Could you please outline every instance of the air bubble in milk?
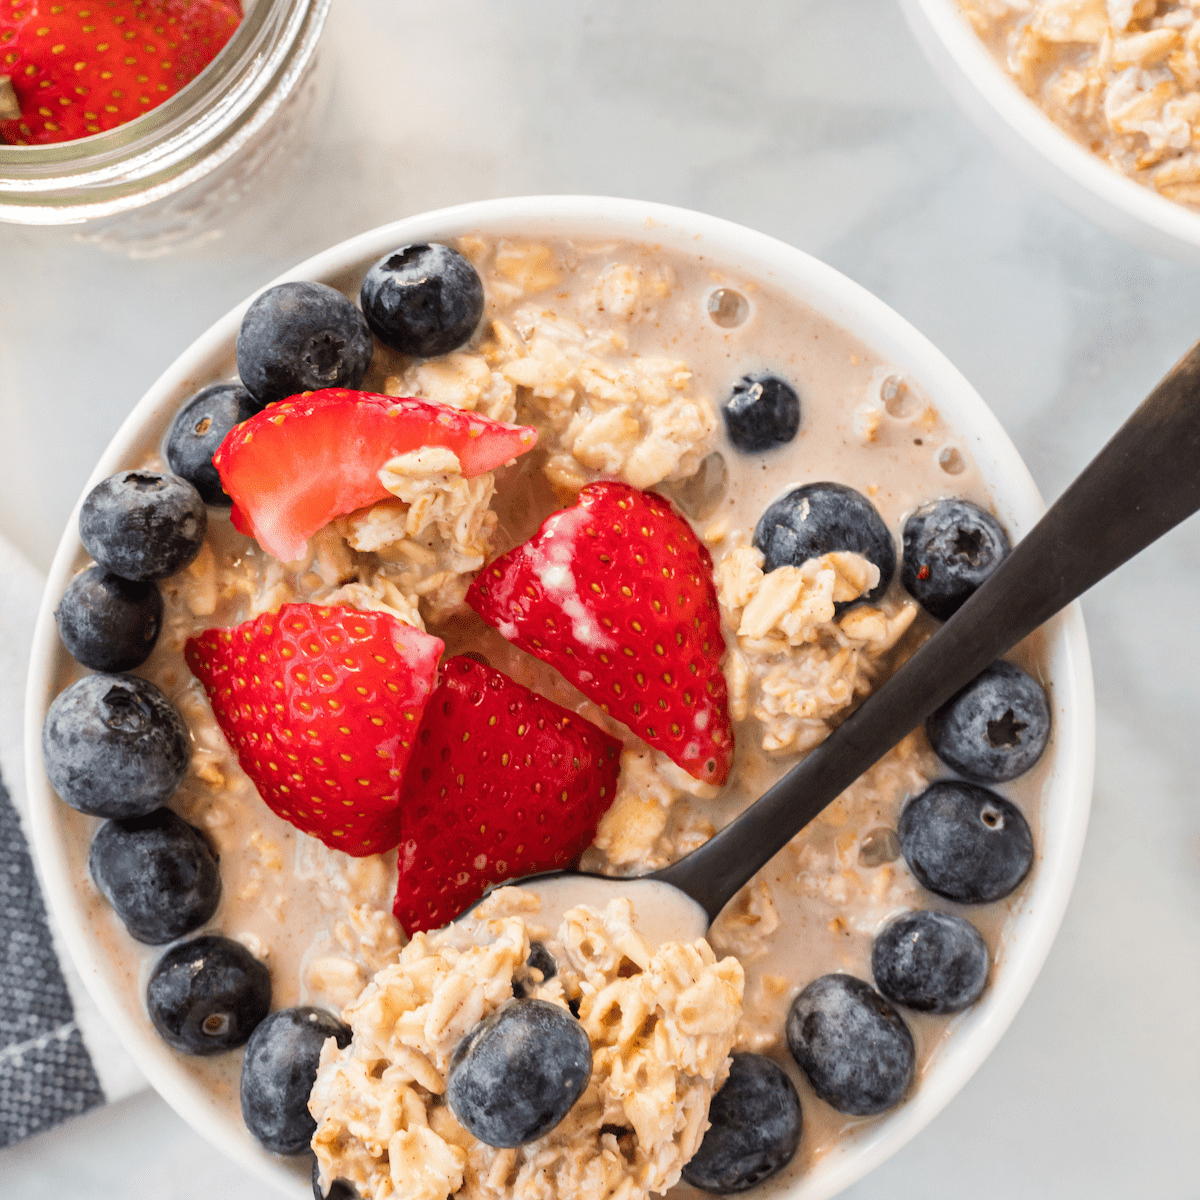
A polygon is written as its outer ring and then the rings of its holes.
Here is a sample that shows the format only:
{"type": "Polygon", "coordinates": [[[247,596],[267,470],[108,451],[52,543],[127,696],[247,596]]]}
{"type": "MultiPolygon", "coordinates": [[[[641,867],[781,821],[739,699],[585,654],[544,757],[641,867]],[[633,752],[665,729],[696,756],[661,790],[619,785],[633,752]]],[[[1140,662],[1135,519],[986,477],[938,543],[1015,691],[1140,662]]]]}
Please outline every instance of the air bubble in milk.
{"type": "Polygon", "coordinates": [[[859,864],[866,868],[874,868],[896,860],[900,854],[900,843],[896,831],[889,827],[879,827],[868,832],[861,841],[858,856],[859,864]]]}
{"type": "Polygon", "coordinates": [[[734,328],[744,323],[749,315],[749,303],[742,294],[731,288],[719,288],[710,294],[707,303],[707,309],[711,320],[717,325],[723,328],[734,328]]]}
{"type": "Polygon", "coordinates": [[[915,415],[920,406],[918,398],[906,380],[896,375],[885,377],[880,386],[880,397],[888,414],[897,419],[904,419],[915,415]]]}
{"type": "Polygon", "coordinates": [[[664,492],[692,520],[704,520],[714,512],[726,495],[729,481],[728,468],[723,455],[719,452],[713,452],[706,457],[692,476],[680,481],[658,485],[657,490],[664,492]]]}
{"type": "Polygon", "coordinates": [[[938,464],[945,473],[952,475],[960,474],[965,470],[966,462],[961,452],[955,446],[946,446],[939,453],[937,457],[938,464]]]}

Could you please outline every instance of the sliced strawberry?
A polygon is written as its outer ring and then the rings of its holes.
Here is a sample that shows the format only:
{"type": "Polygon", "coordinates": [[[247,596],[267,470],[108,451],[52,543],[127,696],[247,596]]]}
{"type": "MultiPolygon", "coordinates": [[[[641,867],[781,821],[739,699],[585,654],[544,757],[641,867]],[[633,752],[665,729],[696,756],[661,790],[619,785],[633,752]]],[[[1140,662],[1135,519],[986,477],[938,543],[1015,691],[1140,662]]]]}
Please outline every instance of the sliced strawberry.
{"type": "Polygon", "coordinates": [[[431,691],[443,642],[386,614],[304,604],[290,604],[231,629],[212,628],[185,643],[185,661],[204,687],[218,723],[265,802],[276,814],[330,846],[357,857],[378,853],[396,845],[401,839],[400,804],[403,777],[431,691]]]}
{"type": "Polygon", "coordinates": [[[575,506],[551,515],[532,539],[489,564],[468,590],[467,603],[512,643],[552,665],[587,696],[699,780],[723,784],[732,763],[733,737],[728,713],[726,680],[719,664],[725,649],[709,554],[685,520],[662,497],[615,482],[597,482],[584,487],[575,506]]]}
{"type": "Polygon", "coordinates": [[[512,878],[566,866],[591,843],[600,818],[615,798],[622,743],[583,718],[524,687],[497,670],[462,655],[444,665],[443,681],[431,699],[409,771],[394,915],[409,934],[442,926],[479,899],[488,886],[512,878]]]}
{"type": "Polygon", "coordinates": [[[489,471],[531,449],[537,440],[536,430],[413,398],[400,398],[342,389],[324,389],[276,403],[231,430],[213,458],[224,488],[264,549],[281,561],[291,561],[303,555],[307,538],[335,518],[389,496],[377,474],[390,458],[427,446],[447,446],[458,458],[465,477],[489,471]]]}
{"type": "Polygon", "coordinates": [[[0,75],[9,81],[0,94],[16,105],[20,115],[0,121],[0,143],[47,144],[73,140],[115,128],[153,109],[194,79],[227,43],[243,16],[238,0],[15,0],[0,0],[0,75]]]}

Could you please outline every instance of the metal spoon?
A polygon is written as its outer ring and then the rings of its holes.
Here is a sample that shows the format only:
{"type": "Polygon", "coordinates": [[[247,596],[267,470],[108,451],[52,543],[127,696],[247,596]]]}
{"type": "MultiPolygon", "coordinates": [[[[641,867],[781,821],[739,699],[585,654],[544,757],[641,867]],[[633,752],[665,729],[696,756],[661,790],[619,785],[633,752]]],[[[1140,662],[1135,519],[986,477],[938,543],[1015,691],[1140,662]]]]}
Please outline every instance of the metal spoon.
{"type": "Polygon", "coordinates": [[[633,899],[639,930],[653,942],[700,938],[731,898],[778,851],[861,774],[990,663],[1112,571],[1200,508],[1200,346],[1198,342],[1168,373],[1099,454],[971,598],[896,673],[802,761],[707,843],[667,867],[636,880],[562,871],[512,881],[542,897],[542,919],[553,928],[566,910],[581,902],[601,907],[620,895],[633,899]]]}

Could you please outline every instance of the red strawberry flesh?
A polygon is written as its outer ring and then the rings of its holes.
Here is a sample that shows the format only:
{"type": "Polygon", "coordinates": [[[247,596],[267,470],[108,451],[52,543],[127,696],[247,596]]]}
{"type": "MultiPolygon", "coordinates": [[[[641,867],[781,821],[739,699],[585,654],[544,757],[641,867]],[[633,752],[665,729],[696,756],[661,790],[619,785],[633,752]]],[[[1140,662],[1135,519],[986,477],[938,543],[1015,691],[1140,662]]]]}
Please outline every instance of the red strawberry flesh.
{"type": "Polygon", "coordinates": [[[525,688],[494,668],[462,655],[445,663],[442,682],[432,697],[409,770],[394,915],[409,934],[442,926],[479,899],[488,886],[505,880],[569,865],[593,840],[598,821],[615,797],[620,766],[621,743],[582,717],[525,688]]]}
{"type": "Polygon", "coordinates": [[[724,783],[732,763],[733,737],[728,713],[727,684],[719,664],[725,649],[708,550],[663,497],[610,481],[585,486],[576,505],[551,515],[532,539],[488,565],[469,589],[466,602],[509,641],[551,665],[582,692],[697,779],[714,784],[724,783]]]}
{"type": "Polygon", "coordinates": [[[263,799],[278,816],[335,848],[357,857],[383,852],[400,842],[403,778],[430,695],[443,642],[384,613],[291,603],[231,629],[211,628],[186,642],[184,659],[207,692],[216,720],[263,799]]]}
{"type": "Polygon", "coordinates": [[[303,555],[307,538],[334,519],[389,496],[377,473],[393,457],[429,446],[446,446],[458,457],[464,477],[474,476],[493,469],[534,447],[537,435],[532,427],[518,426],[414,398],[402,398],[338,389],[324,389],[276,403],[232,429],[213,458],[224,488],[233,501],[239,529],[250,530],[265,550],[281,561],[292,561],[303,555]]]}
{"type": "Polygon", "coordinates": [[[16,119],[0,120],[0,142],[15,144],[48,144],[74,140],[115,128],[157,107],[202,72],[234,33],[242,17],[240,0],[59,0],[0,0],[0,76],[8,76],[21,114],[16,119]]]}

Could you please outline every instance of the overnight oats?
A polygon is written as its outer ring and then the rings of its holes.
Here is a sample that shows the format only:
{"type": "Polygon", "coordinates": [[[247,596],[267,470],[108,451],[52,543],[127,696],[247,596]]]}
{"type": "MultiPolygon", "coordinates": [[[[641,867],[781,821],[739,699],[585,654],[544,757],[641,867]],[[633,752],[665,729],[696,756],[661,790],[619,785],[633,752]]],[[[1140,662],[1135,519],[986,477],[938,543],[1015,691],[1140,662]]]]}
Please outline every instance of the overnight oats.
{"type": "Polygon", "coordinates": [[[1200,19],[1192,5],[1171,0],[958,0],[959,6],[1002,67],[1057,125],[1120,172],[1179,203],[1200,207],[1200,19]]]}
{"type": "Polygon", "coordinates": [[[857,1130],[913,1096],[955,1017],[982,995],[1034,857],[1051,725],[1040,639],[993,666],[870,769],[752,879],[699,941],[650,938],[628,899],[547,916],[527,890],[493,885],[570,864],[615,877],[646,875],[703,844],[824,738],[955,611],[1010,547],[967,446],[911,381],[836,324],[774,287],[648,243],[504,239],[482,233],[398,248],[344,287],[287,282],[251,304],[237,340],[238,380],[214,380],[182,405],[158,450],[96,486],[80,510],[80,538],[95,562],[73,579],[55,616],[74,659],[43,726],[44,755],[88,889],[91,932],[117,967],[127,1004],[177,1052],[214,1101],[276,1155],[309,1155],[318,1196],[637,1198],[678,1187],[723,1192],[798,1178],[857,1130]]]}

